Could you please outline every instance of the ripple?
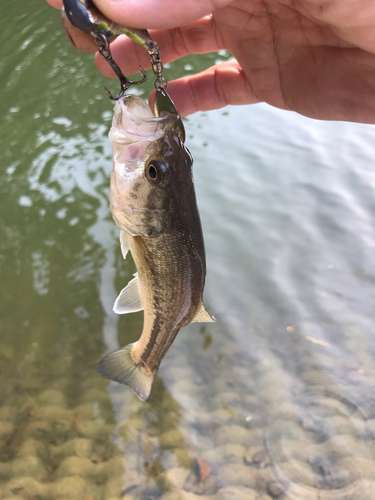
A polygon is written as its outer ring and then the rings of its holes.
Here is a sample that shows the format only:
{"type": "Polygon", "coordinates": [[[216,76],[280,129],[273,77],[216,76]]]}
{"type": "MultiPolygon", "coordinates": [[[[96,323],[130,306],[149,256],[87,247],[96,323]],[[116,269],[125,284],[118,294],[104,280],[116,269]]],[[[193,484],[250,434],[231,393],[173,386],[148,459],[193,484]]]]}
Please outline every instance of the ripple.
{"type": "Polygon", "coordinates": [[[290,423],[290,431],[280,434],[277,430],[283,417],[276,414],[274,420],[270,425],[266,440],[266,444],[272,460],[271,479],[274,488],[287,490],[287,499],[308,499],[319,500],[340,499],[367,500],[374,497],[375,483],[374,425],[375,403],[359,393],[356,389],[339,379],[327,376],[321,373],[315,372],[308,374],[312,381],[310,388],[294,394],[294,401],[300,411],[295,421],[290,423]]]}

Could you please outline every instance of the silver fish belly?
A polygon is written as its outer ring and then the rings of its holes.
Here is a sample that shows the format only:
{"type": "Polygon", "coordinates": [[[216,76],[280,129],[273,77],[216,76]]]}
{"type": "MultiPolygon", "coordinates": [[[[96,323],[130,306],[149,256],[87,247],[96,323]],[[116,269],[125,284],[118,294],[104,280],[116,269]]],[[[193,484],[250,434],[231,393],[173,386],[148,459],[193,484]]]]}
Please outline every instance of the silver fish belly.
{"type": "Polygon", "coordinates": [[[185,134],[182,122],[173,104],[165,90],[158,88],[155,99],[154,114],[144,101],[136,96],[127,96],[123,101],[116,103],[110,138],[113,144],[114,164],[111,179],[111,210],[115,221],[121,230],[120,241],[124,259],[130,249],[138,272],[116,299],[114,311],[120,314],[144,310],[144,322],[142,334],[138,341],[103,357],[95,368],[104,377],[129,386],[142,401],[148,398],[155,375],[164,356],[181,328],[193,322],[216,321],[206,311],[203,302],[203,294],[206,272],[204,243],[192,176],[192,157],[184,145],[185,134]]]}

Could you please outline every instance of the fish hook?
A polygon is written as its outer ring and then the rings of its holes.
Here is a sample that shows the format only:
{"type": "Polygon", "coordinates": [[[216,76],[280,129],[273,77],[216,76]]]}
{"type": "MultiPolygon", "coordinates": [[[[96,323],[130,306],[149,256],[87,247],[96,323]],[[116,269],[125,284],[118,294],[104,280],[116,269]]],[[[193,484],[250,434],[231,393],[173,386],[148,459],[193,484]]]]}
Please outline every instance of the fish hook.
{"type": "Polygon", "coordinates": [[[139,85],[145,82],[147,78],[146,73],[142,67],[143,66],[139,66],[143,77],[140,81],[134,81],[130,80],[123,74],[121,70],[112,57],[110,50],[109,42],[107,37],[103,31],[99,31],[95,32],[90,32],[95,39],[96,44],[98,47],[100,56],[107,61],[116,74],[120,81],[121,87],[121,91],[115,98],[111,93],[106,87],[104,87],[106,92],[108,96],[111,100],[116,101],[123,97],[127,89],[132,85],[139,85]]]}

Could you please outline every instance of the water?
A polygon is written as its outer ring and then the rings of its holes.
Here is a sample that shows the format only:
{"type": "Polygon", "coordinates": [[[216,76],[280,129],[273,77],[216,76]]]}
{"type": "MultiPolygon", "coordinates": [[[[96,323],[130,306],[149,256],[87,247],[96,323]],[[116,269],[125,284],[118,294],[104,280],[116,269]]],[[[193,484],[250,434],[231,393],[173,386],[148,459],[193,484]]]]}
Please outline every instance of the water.
{"type": "MultiPolygon", "coordinates": [[[[117,81],[106,82],[96,69],[91,55],[78,53],[70,45],[61,28],[58,13],[37,0],[31,0],[19,10],[17,2],[2,1],[1,31],[8,48],[1,56],[0,159],[0,499],[81,500],[155,499],[268,500],[275,497],[291,500],[369,500],[375,497],[375,364],[374,312],[375,308],[375,206],[375,127],[355,124],[319,122],[263,105],[233,108],[191,116],[186,122],[187,144],[195,159],[195,180],[206,245],[208,271],[205,301],[210,312],[218,318],[217,324],[193,325],[181,331],[162,364],[149,401],[143,404],[126,388],[102,379],[93,368],[103,353],[136,340],[142,330],[142,313],[118,317],[111,312],[114,299],[135,271],[132,262],[122,260],[117,231],[108,209],[108,196],[111,150],[107,136],[113,107],[103,92],[104,83],[116,92],[117,81]]],[[[169,79],[201,70],[230,56],[223,53],[184,58],[167,69],[169,79]]],[[[152,86],[152,78],[141,94],[146,98],[152,86]]]]}

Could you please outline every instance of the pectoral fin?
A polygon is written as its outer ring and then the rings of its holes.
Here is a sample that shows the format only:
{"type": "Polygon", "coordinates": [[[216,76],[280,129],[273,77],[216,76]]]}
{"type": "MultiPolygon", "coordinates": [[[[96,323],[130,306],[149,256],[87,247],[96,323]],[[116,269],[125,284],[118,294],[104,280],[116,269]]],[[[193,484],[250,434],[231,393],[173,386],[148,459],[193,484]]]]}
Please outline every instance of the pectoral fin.
{"type": "Polygon", "coordinates": [[[120,232],[120,241],[122,254],[124,259],[126,259],[127,254],[130,249],[129,235],[124,231],[122,229],[120,232]]]}
{"type": "Polygon", "coordinates": [[[191,322],[191,323],[196,322],[216,322],[216,319],[208,313],[204,306],[203,302],[202,302],[197,311],[194,317],[191,322]]]}
{"type": "Polygon", "coordinates": [[[114,304],[113,311],[118,314],[125,314],[139,311],[143,309],[143,305],[139,287],[139,282],[138,273],[135,273],[135,278],[131,280],[125,288],[121,291],[114,304]]]}

